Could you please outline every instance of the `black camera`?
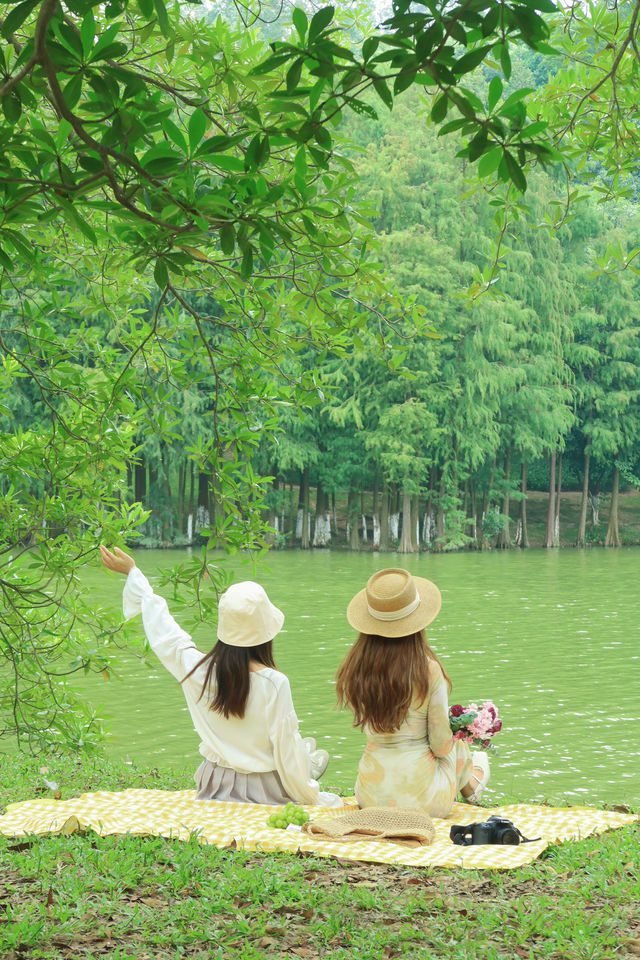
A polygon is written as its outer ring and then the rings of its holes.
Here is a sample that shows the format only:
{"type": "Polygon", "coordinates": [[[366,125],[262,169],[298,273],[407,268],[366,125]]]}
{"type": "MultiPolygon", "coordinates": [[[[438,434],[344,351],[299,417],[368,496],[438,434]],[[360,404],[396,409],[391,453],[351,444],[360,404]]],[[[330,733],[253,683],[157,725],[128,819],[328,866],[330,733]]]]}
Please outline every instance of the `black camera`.
{"type": "Polygon", "coordinates": [[[465,825],[453,825],[450,830],[450,837],[454,844],[461,845],[496,844],[507,844],[516,845],[525,840],[522,834],[509,819],[496,816],[490,816],[487,821],[465,825]]]}

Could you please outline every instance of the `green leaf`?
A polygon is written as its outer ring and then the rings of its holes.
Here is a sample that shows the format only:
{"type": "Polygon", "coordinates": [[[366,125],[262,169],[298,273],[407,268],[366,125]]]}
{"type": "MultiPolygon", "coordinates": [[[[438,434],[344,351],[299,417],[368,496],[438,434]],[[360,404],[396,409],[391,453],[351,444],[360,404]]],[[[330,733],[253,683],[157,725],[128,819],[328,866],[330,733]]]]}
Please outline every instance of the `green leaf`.
{"type": "Polygon", "coordinates": [[[81,96],[82,90],[82,85],[83,77],[82,72],[79,72],[67,83],[63,89],[63,97],[66,104],[72,111],[81,96]]]}
{"type": "Polygon", "coordinates": [[[503,147],[497,146],[487,152],[480,158],[477,171],[480,178],[484,178],[493,174],[497,169],[503,157],[503,147]]]}
{"type": "Polygon", "coordinates": [[[80,33],[83,51],[85,58],[87,60],[94,44],[95,34],[95,20],[91,8],[85,16],[80,27],[80,33]]]}
{"type": "Polygon", "coordinates": [[[506,116],[512,114],[519,104],[522,99],[534,92],[534,88],[520,88],[512,93],[503,103],[498,111],[499,115],[506,116]]]}
{"type": "Polygon", "coordinates": [[[396,96],[411,86],[414,82],[416,74],[416,70],[411,70],[406,73],[400,74],[397,76],[394,82],[394,94],[396,96]]]}
{"type": "Polygon", "coordinates": [[[469,52],[452,63],[452,69],[456,75],[460,75],[469,72],[477,67],[484,59],[491,49],[490,45],[485,45],[469,52]]]}
{"type": "Polygon", "coordinates": [[[19,120],[22,112],[22,102],[18,87],[14,87],[8,94],[1,98],[2,110],[7,121],[14,123],[19,120]]]}
{"type": "Polygon", "coordinates": [[[379,45],[379,39],[376,37],[369,37],[364,42],[362,46],[362,57],[365,62],[369,60],[375,53],[379,45]]]}
{"type": "Polygon", "coordinates": [[[502,95],[503,87],[502,81],[500,77],[496,75],[492,79],[489,85],[488,98],[488,111],[491,113],[502,95]]]}
{"type": "Polygon", "coordinates": [[[243,279],[248,279],[251,277],[253,270],[253,250],[250,244],[248,244],[245,249],[241,263],[240,272],[243,279]]]}
{"type": "Polygon", "coordinates": [[[161,290],[165,289],[169,281],[168,269],[164,261],[159,259],[157,259],[154,268],[154,278],[157,285],[161,290]]]}
{"type": "Polygon", "coordinates": [[[286,87],[288,93],[291,93],[297,88],[300,78],[304,61],[303,57],[296,59],[287,72],[286,77],[286,87]]]}
{"type": "Polygon", "coordinates": [[[391,110],[393,106],[393,98],[384,79],[380,78],[376,78],[373,82],[374,89],[389,109],[391,110]]]}
{"type": "Polygon", "coordinates": [[[509,80],[511,76],[511,60],[507,44],[501,46],[500,57],[500,63],[506,80],[509,80]]]}
{"type": "Polygon", "coordinates": [[[24,0],[10,11],[4,20],[0,33],[3,38],[8,40],[16,30],[18,30],[38,3],[38,0],[24,0]]]}
{"type": "Polygon", "coordinates": [[[165,133],[182,152],[186,155],[188,150],[186,141],[184,135],[176,125],[168,116],[162,119],[162,128],[165,133]]]}
{"type": "Polygon", "coordinates": [[[334,6],[328,6],[322,8],[315,13],[310,24],[308,34],[308,42],[310,46],[315,40],[329,24],[332,20],[334,15],[334,6]]]}
{"type": "Polygon", "coordinates": [[[13,264],[11,260],[8,255],[7,255],[0,246],[0,265],[8,270],[13,270],[13,264]]]}
{"type": "Polygon", "coordinates": [[[470,162],[473,162],[484,153],[488,140],[486,129],[480,129],[480,131],[473,137],[468,146],[468,150],[467,155],[470,162]]]}
{"type": "Polygon", "coordinates": [[[432,121],[436,123],[442,122],[445,118],[447,114],[449,105],[449,99],[446,93],[442,93],[434,103],[432,107],[430,116],[432,121]]]}
{"type": "Polygon", "coordinates": [[[154,5],[161,32],[167,38],[169,38],[171,31],[170,23],[165,4],[164,4],[163,0],[154,0],[154,5]]]}
{"type": "Polygon", "coordinates": [[[236,238],[234,226],[230,223],[225,223],[220,228],[219,233],[221,250],[226,255],[233,255],[235,248],[235,240],[236,238]]]}
{"type": "Polygon", "coordinates": [[[149,21],[153,17],[154,9],[154,5],[153,0],[137,0],[139,8],[145,20],[149,21]]]}
{"type": "Polygon", "coordinates": [[[518,163],[511,153],[504,151],[504,160],[509,177],[514,184],[522,193],[526,192],[527,182],[523,172],[518,163]]]}
{"type": "Polygon", "coordinates": [[[245,134],[241,133],[232,136],[218,135],[207,138],[198,148],[195,155],[197,157],[206,157],[212,154],[220,153],[233,147],[245,139],[245,134]]]}
{"type": "Polygon", "coordinates": [[[293,9],[292,20],[302,44],[304,41],[308,24],[307,16],[303,9],[297,7],[293,9]]]}
{"type": "Polygon", "coordinates": [[[190,153],[192,156],[197,147],[203,139],[206,127],[206,117],[202,109],[198,107],[190,117],[188,125],[188,132],[190,153]]]}

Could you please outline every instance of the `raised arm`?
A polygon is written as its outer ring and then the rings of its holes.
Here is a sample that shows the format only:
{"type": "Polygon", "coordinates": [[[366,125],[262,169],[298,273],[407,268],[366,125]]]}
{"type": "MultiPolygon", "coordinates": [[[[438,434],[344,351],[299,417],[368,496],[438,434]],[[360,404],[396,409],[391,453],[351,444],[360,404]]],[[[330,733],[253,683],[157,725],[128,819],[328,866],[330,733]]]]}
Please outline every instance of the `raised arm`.
{"type": "Polygon", "coordinates": [[[102,561],[107,568],[128,575],[123,592],[123,612],[125,619],[130,619],[141,612],[145,633],[149,644],[164,666],[180,681],[190,672],[203,656],[194,644],[189,634],[178,625],[169,612],[166,600],[155,594],[147,579],[137,567],[133,558],[117,547],[113,552],[101,545],[100,550],[102,561]]]}

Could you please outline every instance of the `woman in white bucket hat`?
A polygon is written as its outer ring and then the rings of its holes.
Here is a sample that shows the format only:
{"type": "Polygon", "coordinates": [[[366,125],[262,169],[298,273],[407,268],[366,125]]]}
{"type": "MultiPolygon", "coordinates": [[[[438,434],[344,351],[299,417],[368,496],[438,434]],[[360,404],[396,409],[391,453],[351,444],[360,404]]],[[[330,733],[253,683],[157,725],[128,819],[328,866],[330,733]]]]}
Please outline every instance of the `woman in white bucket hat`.
{"type": "Polygon", "coordinates": [[[338,700],[353,709],[355,725],[362,728],[367,736],[367,744],[359,765],[355,793],[361,807],[397,806],[421,809],[436,817],[449,817],[458,792],[469,802],[477,802],[490,777],[486,754],[471,753],[468,745],[460,740],[454,741],[449,723],[447,696],[452,684],[425,637],[424,628],[436,618],[441,606],[441,594],[434,583],[394,567],[377,572],[351,601],[347,610],[347,620],[360,634],[340,667],[337,679],[338,700]]]}
{"type": "Polygon", "coordinates": [[[182,686],[194,726],[201,739],[200,750],[203,760],[195,775],[197,798],[282,805],[292,800],[299,803],[341,806],[343,802],[336,795],[320,791],[317,779],[325,770],[329,759],[326,751],[316,750],[312,738],[301,739],[287,677],[275,668],[271,643],[284,624],[284,614],[270,602],[261,585],[248,581],[231,585],[219,600],[216,644],[207,655],[198,650],[189,635],[171,617],[165,600],[154,593],[149,583],[130,556],[117,547],[113,552],[101,545],[101,560],[108,569],[128,575],[123,592],[123,609],[126,620],[141,612],[146,636],[156,655],[182,686]]]}

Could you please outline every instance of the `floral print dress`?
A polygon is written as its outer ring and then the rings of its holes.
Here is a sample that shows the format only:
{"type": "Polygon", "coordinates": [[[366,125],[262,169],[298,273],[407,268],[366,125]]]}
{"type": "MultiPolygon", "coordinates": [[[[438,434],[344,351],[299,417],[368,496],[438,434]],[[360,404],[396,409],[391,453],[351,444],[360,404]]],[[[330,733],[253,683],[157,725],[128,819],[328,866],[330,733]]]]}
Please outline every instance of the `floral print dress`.
{"type": "Polygon", "coordinates": [[[468,783],[472,775],[472,755],[467,743],[453,740],[448,717],[447,685],[440,666],[435,660],[429,660],[429,693],[424,703],[413,703],[402,726],[390,734],[375,733],[366,726],[367,744],[359,765],[355,793],[360,807],[382,806],[420,809],[435,817],[443,818],[451,814],[457,793],[468,783]]]}

